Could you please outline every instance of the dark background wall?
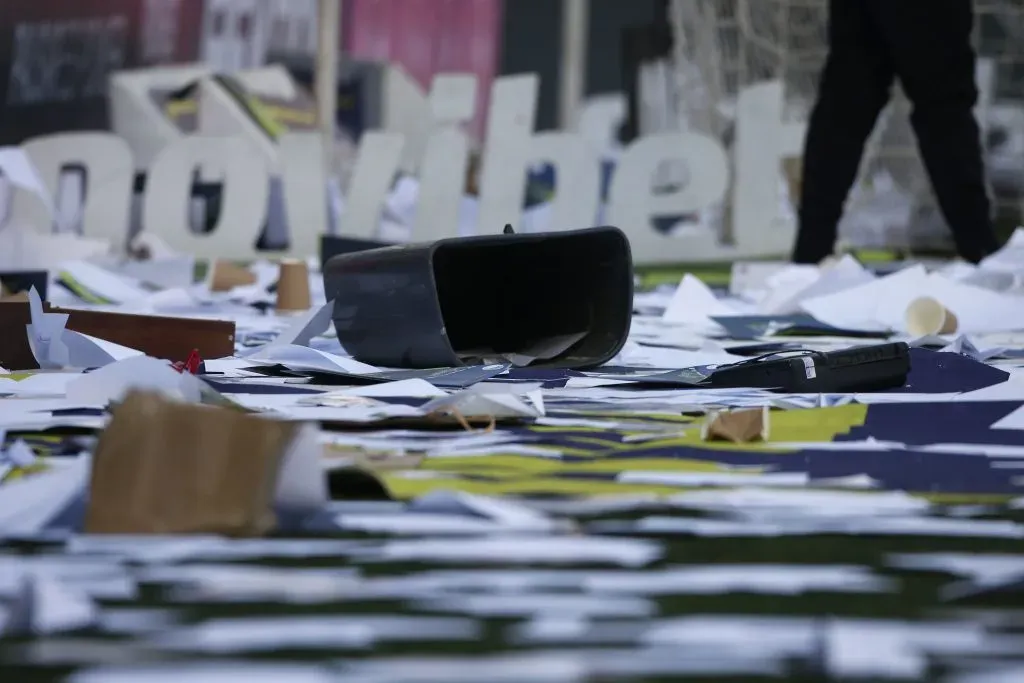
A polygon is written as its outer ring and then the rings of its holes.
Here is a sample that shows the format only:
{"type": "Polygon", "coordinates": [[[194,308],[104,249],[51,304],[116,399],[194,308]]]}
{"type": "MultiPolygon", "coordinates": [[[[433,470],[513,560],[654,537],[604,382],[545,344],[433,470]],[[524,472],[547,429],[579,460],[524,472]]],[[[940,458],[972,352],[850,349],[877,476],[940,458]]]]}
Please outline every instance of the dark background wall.
{"type": "MultiPolygon", "coordinates": [[[[37,134],[65,130],[105,128],[107,121],[105,89],[108,71],[159,62],[191,61],[197,58],[203,2],[191,0],[182,3],[172,53],[153,61],[144,54],[147,19],[141,0],[0,0],[0,144],[16,143],[37,134]]],[[[505,0],[498,73],[502,74],[537,73],[541,76],[540,98],[537,123],[539,130],[556,127],[562,11],[561,0],[505,0]]],[[[666,0],[591,0],[586,82],[587,95],[622,91],[621,33],[624,28],[653,23],[666,0]]]]}
{"type": "MultiPolygon", "coordinates": [[[[557,0],[506,0],[503,21],[503,39],[499,62],[499,73],[503,75],[534,72],[540,75],[540,88],[537,118],[537,130],[557,128],[558,78],[562,24],[562,3],[557,0]]],[[[587,62],[586,91],[588,95],[622,91],[623,86],[621,61],[621,31],[628,27],[653,23],[662,11],[664,0],[591,0],[587,62]]]]}
{"type": "Polygon", "coordinates": [[[0,0],[0,144],[17,144],[35,135],[60,131],[101,129],[107,126],[107,76],[111,71],[157,63],[194,61],[198,55],[199,34],[203,5],[198,1],[181,2],[173,27],[167,25],[166,17],[147,15],[142,3],[137,0],[0,0]],[[172,32],[167,53],[156,56],[147,54],[147,26],[155,20],[160,20],[163,35],[172,32]]]}

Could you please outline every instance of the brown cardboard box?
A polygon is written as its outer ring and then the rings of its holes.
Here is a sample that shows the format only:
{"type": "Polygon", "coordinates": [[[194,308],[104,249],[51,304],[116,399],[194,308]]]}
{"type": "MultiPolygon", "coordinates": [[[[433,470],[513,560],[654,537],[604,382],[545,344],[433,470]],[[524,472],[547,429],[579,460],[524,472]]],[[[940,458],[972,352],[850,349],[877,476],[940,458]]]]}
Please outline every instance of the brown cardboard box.
{"type": "Polygon", "coordinates": [[[262,535],[272,529],[275,523],[272,506],[279,470],[299,425],[264,419],[228,409],[173,402],[153,393],[133,392],[113,411],[111,422],[101,436],[94,456],[85,526],[86,533],[149,534],[195,534],[210,533],[241,537],[262,535]]]}

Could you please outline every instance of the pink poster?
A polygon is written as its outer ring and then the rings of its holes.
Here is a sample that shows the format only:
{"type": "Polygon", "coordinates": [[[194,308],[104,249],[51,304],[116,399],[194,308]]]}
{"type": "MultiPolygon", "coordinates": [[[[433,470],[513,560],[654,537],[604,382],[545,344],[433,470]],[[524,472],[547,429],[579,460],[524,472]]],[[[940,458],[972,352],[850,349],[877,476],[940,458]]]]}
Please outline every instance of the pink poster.
{"type": "Polygon", "coordinates": [[[390,59],[390,40],[389,29],[391,21],[391,10],[392,0],[350,0],[344,4],[346,15],[343,25],[344,36],[343,45],[348,52],[354,56],[366,59],[381,60],[390,59]]]}
{"type": "Polygon", "coordinates": [[[469,129],[479,140],[484,130],[491,85],[496,73],[499,47],[502,0],[347,0],[344,26],[346,51],[356,57],[370,59],[385,59],[398,63],[426,90],[435,74],[442,72],[473,73],[478,79],[477,114],[469,129]]]}
{"type": "Polygon", "coordinates": [[[443,0],[392,0],[391,44],[390,59],[402,65],[407,72],[424,88],[428,88],[436,70],[436,51],[441,25],[439,21],[437,7],[443,0]]]}

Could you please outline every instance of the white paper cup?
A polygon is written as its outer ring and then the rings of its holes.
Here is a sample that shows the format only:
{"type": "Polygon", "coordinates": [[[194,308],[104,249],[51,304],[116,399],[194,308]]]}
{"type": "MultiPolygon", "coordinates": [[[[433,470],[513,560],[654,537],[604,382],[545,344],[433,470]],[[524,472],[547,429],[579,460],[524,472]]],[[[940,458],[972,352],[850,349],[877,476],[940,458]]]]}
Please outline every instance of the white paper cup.
{"type": "Polygon", "coordinates": [[[905,321],[907,330],[911,335],[922,336],[950,334],[956,332],[958,327],[958,320],[955,314],[948,309],[939,301],[931,297],[921,297],[914,300],[909,304],[905,314],[905,321]]]}

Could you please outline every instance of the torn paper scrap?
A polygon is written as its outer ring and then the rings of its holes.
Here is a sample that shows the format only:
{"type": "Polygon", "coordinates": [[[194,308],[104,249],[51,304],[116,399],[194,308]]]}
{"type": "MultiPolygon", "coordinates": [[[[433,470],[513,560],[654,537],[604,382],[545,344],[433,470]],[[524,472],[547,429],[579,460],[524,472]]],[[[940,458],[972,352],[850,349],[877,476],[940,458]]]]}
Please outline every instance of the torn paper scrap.
{"type": "Polygon", "coordinates": [[[152,292],[145,288],[140,281],[125,274],[118,274],[91,262],[83,261],[63,263],[58,272],[58,281],[83,301],[87,303],[100,305],[141,303],[148,299],[152,292]]]}
{"type": "Polygon", "coordinates": [[[37,534],[42,531],[78,500],[85,491],[88,483],[90,460],[88,456],[80,455],[44,471],[5,483],[0,496],[0,536],[23,536],[37,534]]]}
{"type": "Polygon", "coordinates": [[[139,355],[108,364],[97,370],[77,376],[66,385],[65,394],[68,401],[86,406],[104,406],[119,400],[131,390],[154,391],[183,402],[199,403],[201,399],[201,381],[189,373],[179,373],[166,361],[143,355],[139,355]]]}
{"type": "Polygon", "coordinates": [[[662,315],[662,319],[667,322],[680,323],[705,323],[712,317],[717,316],[737,315],[737,311],[717,298],[714,293],[700,280],[691,274],[686,274],[683,278],[662,315]]]}
{"type": "Polygon", "coordinates": [[[334,304],[333,300],[318,307],[313,307],[301,315],[294,318],[286,329],[281,332],[272,341],[258,349],[255,353],[251,354],[250,358],[259,358],[268,356],[273,350],[291,345],[308,347],[313,338],[322,335],[331,328],[334,304]]]}
{"type": "Polygon", "coordinates": [[[80,630],[94,626],[98,621],[100,610],[88,595],[51,577],[29,575],[23,579],[17,595],[11,604],[0,633],[7,637],[30,636],[43,636],[80,630]]]}
{"type": "Polygon", "coordinates": [[[69,314],[45,313],[38,292],[33,288],[29,290],[30,322],[26,327],[29,345],[34,358],[42,369],[60,369],[68,366],[68,350],[61,339],[69,314]]]}
{"type": "Polygon", "coordinates": [[[70,314],[45,312],[38,292],[33,288],[29,291],[30,323],[26,327],[29,346],[34,358],[41,369],[48,370],[70,368],[98,368],[119,360],[140,355],[139,351],[77,332],[65,329],[70,314]]]}
{"type": "Polygon", "coordinates": [[[522,398],[506,390],[498,389],[492,392],[491,387],[470,389],[432,400],[420,407],[425,414],[437,413],[450,414],[467,418],[474,417],[509,418],[534,418],[543,417],[545,413],[544,406],[540,391],[527,392],[522,398]]]}

